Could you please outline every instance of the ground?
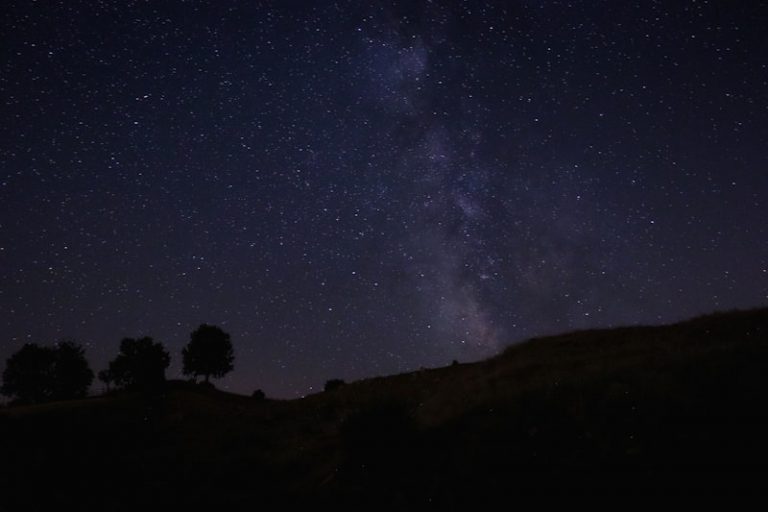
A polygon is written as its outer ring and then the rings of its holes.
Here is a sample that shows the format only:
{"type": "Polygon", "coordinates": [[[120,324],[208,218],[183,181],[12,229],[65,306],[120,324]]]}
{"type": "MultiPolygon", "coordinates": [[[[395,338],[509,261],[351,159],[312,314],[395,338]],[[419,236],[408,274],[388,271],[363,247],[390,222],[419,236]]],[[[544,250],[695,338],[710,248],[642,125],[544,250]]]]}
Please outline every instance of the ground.
{"type": "Polygon", "coordinates": [[[130,510],[147,505],[190,509],[251,509],[257,504],[359,506],[387,509],[438,507],[447,510],[483,500],[508,501],[524,494],[543,492],[563,494],[608,493],[759,491],[768,470],[765,434],[768,423],[768,309],[713,314],[675,325],[585,331],[527,341],[489,360],[355,382],[295,401],[261,400],[176,381],[154,395],[120,392],[86,400],[0,409],[1,479],[3,501],[9,510],[42,510],[69,504],[113,510],[130,510]]]}

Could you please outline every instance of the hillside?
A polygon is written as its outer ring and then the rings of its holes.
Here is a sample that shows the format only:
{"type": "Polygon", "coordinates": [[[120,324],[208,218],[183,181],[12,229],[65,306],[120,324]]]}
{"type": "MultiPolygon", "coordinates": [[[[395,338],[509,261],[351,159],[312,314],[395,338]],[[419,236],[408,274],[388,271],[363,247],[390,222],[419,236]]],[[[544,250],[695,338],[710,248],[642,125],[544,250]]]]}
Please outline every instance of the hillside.
{"type": "Polygon", "coordinates": [[[759,491],[768,468],[768,383],[768,309],[710,315],[674,325],[585,331],[531,340],[489,360],[355,382],[335,390],[292,401],[258,400],[172,381],[162,395],[150,397],[125,392],[85,400],[0,410],[1,510],[41,510],[71,506],[129,511],[147,505],[180,509],[248,509],[267,504],[290,506],[328,504],[347,509],[362,503],[381,509],[460,508],[465,504],[547,491],[567,494],[725,491],[734,489],[759,491]]]}

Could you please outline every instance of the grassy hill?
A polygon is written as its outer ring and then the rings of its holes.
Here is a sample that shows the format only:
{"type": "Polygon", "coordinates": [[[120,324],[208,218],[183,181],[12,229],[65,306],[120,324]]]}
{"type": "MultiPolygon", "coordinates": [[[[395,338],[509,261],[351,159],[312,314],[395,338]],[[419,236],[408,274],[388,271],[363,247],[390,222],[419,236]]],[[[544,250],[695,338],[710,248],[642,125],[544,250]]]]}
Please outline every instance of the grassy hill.
{"type": "Polygon", "coordinates": [[[177,509],[253,509],[259,506],[333,506],[340,510],[361,505],[382,509],[438,508],[452,510],[490,500],[512,500],[524,494],[640,493],[665,492],[761,491],[768,468],[768,309],[710,315],[674,325],[585,331],[531,340],[489,360],[354,382],[335,390],[292,401],[257,400],[181,382],[170,382],[164,392],[153,397],[124,392],[90,399],[0,410],[0,510],[42,510],[71,505],[108,510],[132,510],[149,505],[177,509]]]}

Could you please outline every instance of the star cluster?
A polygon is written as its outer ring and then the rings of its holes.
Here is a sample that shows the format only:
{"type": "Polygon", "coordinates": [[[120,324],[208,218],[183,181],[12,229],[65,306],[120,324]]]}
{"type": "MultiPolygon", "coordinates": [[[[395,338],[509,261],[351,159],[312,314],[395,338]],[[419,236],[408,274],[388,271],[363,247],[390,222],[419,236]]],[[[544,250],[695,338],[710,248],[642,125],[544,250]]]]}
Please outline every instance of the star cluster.
{"type": "Polygon", "coordinates": [[[30,341],[45,344],[70,336],[84,343],[94,369],[105,367],[122,337],[153,336],[172,351],[171,378],[180,375],[180,350],[199,323],[217,324],[232,334],[236,370],[220,384],[239,393],[262,387],[270,396],[293,397],[316,391],[329,378],[354,379],[482,358],[526,337],[587,327],[666,322],[713,310],[763,305],[768,302],[768,49],[766,2],[639,2],[514,0],[505,2],[195,2],[8,2],[0,16],[0,319],[0,360],[30,341]]]}

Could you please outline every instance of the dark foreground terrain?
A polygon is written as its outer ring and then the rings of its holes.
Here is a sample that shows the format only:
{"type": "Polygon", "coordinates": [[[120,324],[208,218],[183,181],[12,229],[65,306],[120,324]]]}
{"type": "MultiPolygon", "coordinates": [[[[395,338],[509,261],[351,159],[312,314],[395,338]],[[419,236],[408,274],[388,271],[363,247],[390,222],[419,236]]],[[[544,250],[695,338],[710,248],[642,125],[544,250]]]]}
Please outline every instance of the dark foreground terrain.
{"type": "Polygon", "coordinates": [[[293,509],[304,505],[324,509],[466,509],[466,505],[495,501],[510,503],[522,496],[610,494],[763,492],[768,483],[768,309],[712,315],[669,326],[586,331],[528,341],[490,360],[351,383],[336,390],[293,401],[258,400],[173,381],[157,396],[122,393],[79,401],[0,409],[0,510],[44,510],[61,509],[134,510],[143,507],[189,510],[293,509]]]}

